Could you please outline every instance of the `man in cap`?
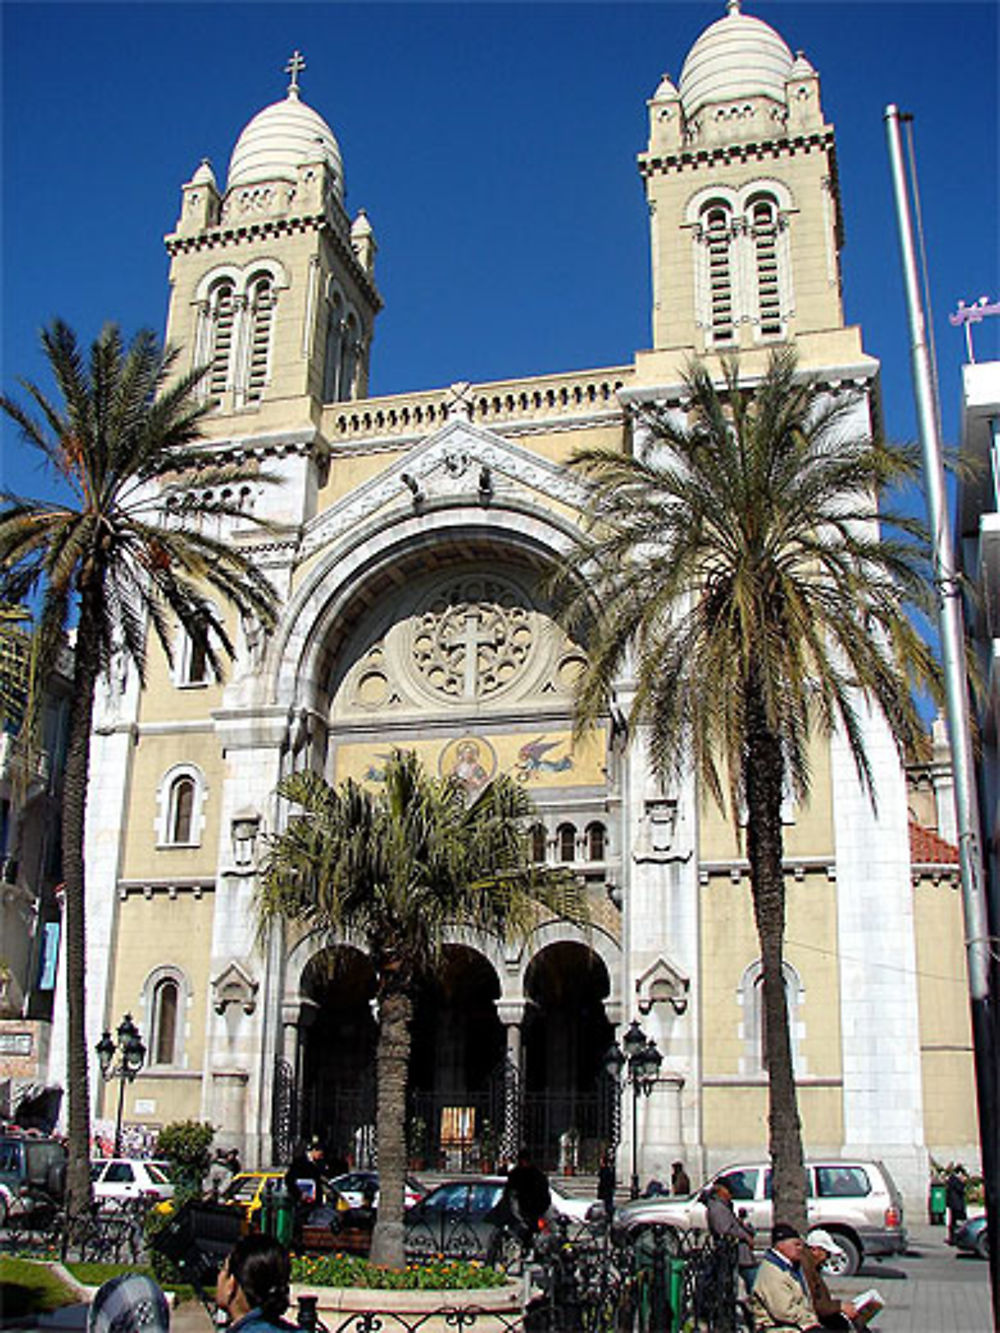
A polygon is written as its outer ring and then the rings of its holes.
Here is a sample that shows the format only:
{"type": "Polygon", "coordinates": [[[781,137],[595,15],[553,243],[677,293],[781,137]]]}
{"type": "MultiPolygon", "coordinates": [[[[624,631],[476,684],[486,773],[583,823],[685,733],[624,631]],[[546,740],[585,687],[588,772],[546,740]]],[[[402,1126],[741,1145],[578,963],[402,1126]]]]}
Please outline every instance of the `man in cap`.
{"type": "Polygon", "coordinates": [[[850,1301],[840,1301],[831,1294],[821,1270],[828,1260],[847,1257],[844,1251],[826,1229],[814,1228],[807,1236],[802,1258],[802,1270],[805,1276],[813,1306],[822,1328],[849,1330],[853,1328],[852,1321],[858,1312],[856,1308],[850,1301]]]}
{"type": "Polygon", "coordinates": [[[779,1221],[772,1229],[771,1246],[766,1252],[760,1265],[751,1295],[751,1305],[756,1333],[794,1333],[798,1330],[821,1330],[801,1267],[804,1243],[796,1228],[779,1221]]]}

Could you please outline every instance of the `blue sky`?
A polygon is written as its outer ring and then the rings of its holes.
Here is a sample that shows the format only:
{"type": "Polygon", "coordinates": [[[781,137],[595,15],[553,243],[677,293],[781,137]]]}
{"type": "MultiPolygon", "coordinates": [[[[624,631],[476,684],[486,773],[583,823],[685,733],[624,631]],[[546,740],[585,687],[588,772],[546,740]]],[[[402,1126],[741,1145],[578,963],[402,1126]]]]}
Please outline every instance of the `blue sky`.
{"type": "MultiPolygon", "coordinates": [[[[285,95],[283,66],[296,46],[307,56],[302,95],[334,128],[344,157],[349,211],[366,208],[379,242],[377,277],[386,305],[376,326],[371,387],[374,393],[628,362],[651,336],[646,212],[634,158],[647,138],[646,102],[664,70],[678,78],[685,54],[701,30],[725,11],[722,3],[476,4],[36,3],[2,5],[2,385],[43,376],[36,332],[57,313],[89,340],[109,317],[131,332],[141,325],[164,329],[168,265],[161,241],[177,219],[180,186],[207,155],[221,179],[241,127],[263,106],[285,95]]],[[[745,9],[773,24],[821,73],[824,111],[836,127],[847,240],[843,258],[847,315],[863,326],[866,348],[883,361],[886,426],[899,439],[915,434],[907,336],[882,116],[890,100],[914,114],[933,297],[946,434],[953,434],[963,339],[946,321],[958,300],[998,295],[998,9],[994,3],[775,3],[747,0],[745,9]]],[[[4,426],[4,484],[37,494],[44,483],[4,426]]],[[[998,356],[1000,318],[976,334],[979,359],[998,356]]]]}

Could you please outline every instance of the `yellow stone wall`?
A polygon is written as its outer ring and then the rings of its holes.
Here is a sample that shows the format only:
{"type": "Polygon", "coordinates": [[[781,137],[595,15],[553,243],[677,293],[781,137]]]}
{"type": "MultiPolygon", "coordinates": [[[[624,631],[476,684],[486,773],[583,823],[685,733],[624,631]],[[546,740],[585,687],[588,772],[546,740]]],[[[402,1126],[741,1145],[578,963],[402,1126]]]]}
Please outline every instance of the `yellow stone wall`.
{"type": "MultiPolygon", "coordinates": [[[[745,1016],[738,991],[746,968],[760,958],[748,879],[744,874],[736,884],[727,873],[713,874],[701,888],[702,952],[702,1008],[705,1144],[709,1150],[737,1142],[745,1146],[766,1141],[766,1089],[763,1075],[750,1072],[745,1062],[753,1056],[741,1031],[745,1016]]],[[[841,1046],[837,952],[836,886],[823,871],[806,873],[801,881],[786,876],[787,910],[785,958],[798,972],[804,993],[794,1019],[804,1030],[797,1041],[802,1109],[807,1143],[830,1146],[841,1139],[841,1046]]]]}
{"type": "MultiPolygon", "coordinates": [[[[786,860],[797,856],[832,857],[834,853],[834,839],[829,748],[825,740],[816,737],[810,745],[810,794],[807,803],[793,805],[791,812],[793,821],[784,825],[783,831],[786,860]]],[[[732,821],[720,809],[712,797],[706,793],[702,797],[699,817],[700,859],[707,862],[728,860],[745,855],[745,849],[740,849],[732,821]]]]}
{"type": "MultiPolygon", "coordinates": [[[[150,1037],[144,989],[152,971],[167,965],[181,970],[190,987],[189,999],[182,998],[178,1019],[182,1032],[183,1066],[142,1073],[125,1092],[125,1121],[162,1125],[178,1119],[199,1118],[208,996],[214,894],[208,891],[199,898],[188,892],[172,897],[160,890],[149,897],[133,892],[119,902],[113,954],[113,980],[109,1000],[109,1011],[114,1017],[131,1011],[148,1046],[150,1037]],[[135,1101],[154,1101],[155,1110],[136,1112],[135,1101]]],[[[113,1120],[117,1107],[117,1083],[104,1094],[103,1117],[113,1120]]]]}
{"type": "Polygon", "coordinates": [[[924,1108],[926,1142],[932,1156],[950,1157],[952,1151],[978,1142],[978,1129],[967,977],[965,963],[963,914],[957,874],[935,881],[927,875],[914,886],[914,902],[924,1108]]]}
{"type": "Polygon", "coordinates": [[[211,729],[164,734],[140,735],[135,751],[121,873],[125,880],[185,878],[214,874],[218,854],[219,814],[225,766],[216,736],[211,729]],[[198,834],[199,846],[158,846],[159,812],[157,793],[164,776],[171,767],[181,763],[196,764],[204,774],[206,789],[202,810],[204,825],[198,834]]]}
{"type": "MultiPolygon", "coordinates": [[[[757,182],[777,180],[790,191],[789,227],[794,313],[787,322],[790,338],[802,332],[839,328],[843,323],[833,236],[834,204],[821,182],[832,174],[828,152],[814,146],[809,152],[783,153],[760,160],[734,155],[728,162],[715,156],[701,168],[655,172],[646,182],[651,208],[651,241],[654,278],[653,347],[704,349],[703,335],[695,323],[695,287],[694,244],[687,214],[691,201],[707,187],[739,189],[757,182]]],[[[753,347],[752,326],[739,326],[739,346],[753,347]]]]}

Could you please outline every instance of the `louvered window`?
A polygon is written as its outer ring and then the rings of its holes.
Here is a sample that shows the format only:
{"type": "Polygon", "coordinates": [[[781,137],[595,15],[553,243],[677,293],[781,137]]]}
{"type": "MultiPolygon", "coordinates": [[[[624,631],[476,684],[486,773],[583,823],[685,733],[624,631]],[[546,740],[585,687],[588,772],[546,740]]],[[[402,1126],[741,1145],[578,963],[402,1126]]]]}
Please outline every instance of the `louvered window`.
{"type": "Polygon", "coordinates": [[[234,290],[231,283],[221,283],[214,290],[211,297],[210,312],[212,327],[212,340],[208,389],[210,398],[220,399],[230,385],[230,370],[234,340],[235,308],[234,290]]]}
{"type": "Polygon", "coordinates": [[[781,297],[777,245],[777,211],[770,200],[758,200],[753,204],[751,219],[751,234],[753,239],[757,286],[757,310],[761,334],[765,336],[780,336],[782,329],[781,297]]]}
{"type": "Polygon", "coordinates": [[[705,218],[705,239],[708,255],[709,306],[711,339],[714,344],[724,344],[732,342],[734,335],[734,325],[731,256],[732,233],[729,214],[725,208],[714,206],[709,209],[705,218]]]}
{"type": "Polygon", "coordinates": [[[249,307],[248,365],[246,401],[259,401],[262,396],[268,377],[274,303],[272,283],[269,277],[262,277],[255,280],[251,288],[249,307]]]}

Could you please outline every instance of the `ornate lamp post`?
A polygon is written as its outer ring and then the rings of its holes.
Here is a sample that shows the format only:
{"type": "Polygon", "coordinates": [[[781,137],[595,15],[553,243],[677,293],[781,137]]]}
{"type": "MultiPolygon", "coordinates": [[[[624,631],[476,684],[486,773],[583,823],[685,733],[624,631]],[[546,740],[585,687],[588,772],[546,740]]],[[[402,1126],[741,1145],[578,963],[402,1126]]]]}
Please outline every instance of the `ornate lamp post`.
{"type": "Polygon", "coordinates": [[[634,1019],[622,1039],[621,1046],[614,1042],[606,1053],[604,1059],[605,1070],[620,1089],[624,1086],[622,1079],[623,1072],[632,1089],[632,1163],[630,1196],[633,1200],[639,1197],[638,1151],[638,1104],[640,1096],[649,1096],[656,1082],[662,1056],[654,1041],[646,1036],[638,1021],[634,1019]]]}
{"type": "Polygon", "coordinates": [[[131,1014],[127,1012],[117,1029],[117,1044],[112,1038],[110,1031],[106,1030],[96,1047],[102,1076],[106,1081],[116,1077],[119,1081],[119,1092],[114,1149],[114,1154],[117,1158],[121,1153],[121,1138],[125,1083],[133,1082],[145,1062],[146,1050],[139,1032],[133,1021],[131,1014]]]}

